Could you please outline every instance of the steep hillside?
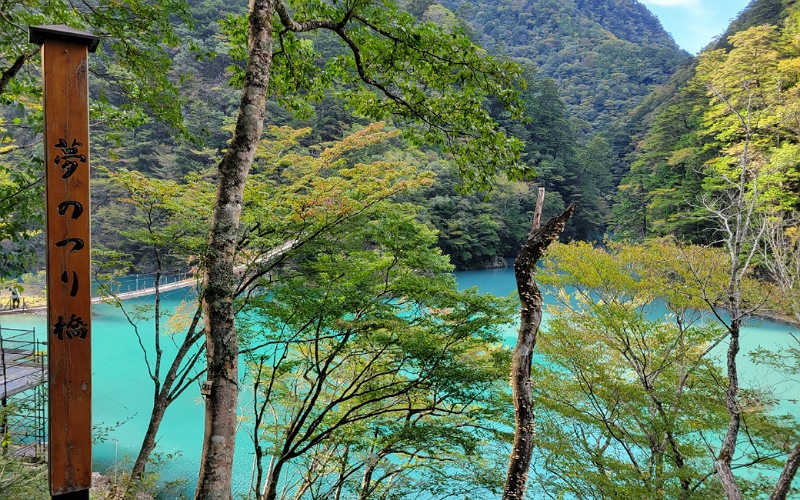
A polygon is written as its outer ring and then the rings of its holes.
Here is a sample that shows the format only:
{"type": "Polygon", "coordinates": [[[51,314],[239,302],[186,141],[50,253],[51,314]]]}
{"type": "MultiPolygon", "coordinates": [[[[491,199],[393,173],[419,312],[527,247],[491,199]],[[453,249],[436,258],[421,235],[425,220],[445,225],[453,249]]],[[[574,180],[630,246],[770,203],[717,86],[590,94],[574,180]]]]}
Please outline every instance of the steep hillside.
{"type": "Polygon", "coordinates": [[[794,0],[752,0],[748,6],[733,20],[726,31],[721,35],[717,41],[709,46],[709,49],[724,48],[729,49],[728,38],[732,35],[754,26],[767,24],[774,25],[780,24],[787,15],[788,9],[797,2],[794,0]]]}
{"type": "Polygon", "coordinates": [[[571,114],[588,122],[594,129],[601,129],[633,109],[655,86],[666,82],[675,71],[690,59],[689,54],[679,48],[653,15],[640,2],[627,0],[475,0],[443,0],[443,4],[457,13],[476,32],[479,42],[488,49],[516,58],[534,61],[543,74],[556,80],[571,114]]]}
{"type": "Polygon", "coordinates": [[[800,142],[791,110],[798,106],[798,93],[800,45],[797,41],[800,33],[800,5],[794,0],[754,0],[731,24],[724,34],[700,54],[693,65],[676,74],[670,83],[649,96],[626,128],[628,135],[637,137],[635,150],[628,158],[631,168],[620,184],[613,210],[612,231],[621,238],[638,239],[650,236],[673,235],[683,240],[706,243],[714,237],[707,212],[698,201],[718,192],[716,177],[719,164],[743,165],[754,159],[769,167],[777,186],[782,210],[798,209],[800,194],[797,154],[800,142]],[[744,121],[738,124],[727,115],[735,111],[744,121]],[[758,75],[757,85],[753,87],[747,75],[758,75]],[[742,138],[747,138],[747,148],[743,149],[742,138]],[[719,104],[724,97],[725,105],[720,109],[719,104]]]}

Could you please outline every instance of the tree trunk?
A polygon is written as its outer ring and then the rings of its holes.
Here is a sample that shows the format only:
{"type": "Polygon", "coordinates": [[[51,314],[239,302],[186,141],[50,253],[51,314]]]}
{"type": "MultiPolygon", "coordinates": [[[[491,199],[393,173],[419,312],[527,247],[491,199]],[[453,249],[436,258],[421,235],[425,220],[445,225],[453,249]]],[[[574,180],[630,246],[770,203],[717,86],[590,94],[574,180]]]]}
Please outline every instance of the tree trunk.
{"type": "Polygon", "coordinates": [[[4,93],[9,83],[17,74],[22,68],[26,62],[40,52],[40,47],[37,47],[28,52],[19,55],[8,69],[4,70],[0,76],[0,95],[4,93]]]}
{"type": "MultiPolygon", "coordinates": [[[[728,380],[728,386],[726,392],[726,409],[729,415],[729,425],[715,463],[715,468],[723,489],[728,500],[741,500],[742,496],[734,475],[731,465],[736,448],[741,422],[741,411],[739,403],[739,388],[737,359],[740,348],[740,334],[742,319],[741,278],[741,271],[740,258],[744,233],[741,210],[736,213],[735,230],[729,244],[729,255],[731,263],[728,288],[727,308],[732,320],[728,328],[730,340],[726,358],[726,368],[728,380]]],[[[741,186],[737,203],[741,206],[744,188],[741,186]]],[[[742,185],[746,182],[742,173],[742,185]]]]}
{"type": "Polygon", "coordinates": [[[374,473],[375,468],[375,464],[367,464],[362,478],[359,497],[359,500],[368,500],[371,490],[372,477],[374,473]]]}
{"type": "Polygon", "coordinates": [[[341,500],[341,496],[344,483],[347,475],[346,471],[348,463],[349,453],[349,445],[346,445],[344,451],[342,458],[342,462],[341,469],[336,485],[335,496],[334,494],[333,500],[341,500]]]}
{"type": "Polygon", "coordinates": [[[738,401],[738,376],[737,357],[739,350],[740,320],[735,318],[731,321],[730,334],[730,342],[727,355],[727,369],[729,382],[726,394],[726,407],[729,414],[729,426],[715,464],[719,479],[728,500],[741,500],[742,496],[732,471],[731,464],[736,447],[741,420],[741,412],[738,401]]]}
{"type": "MultiPolygon", "coordinates": [[[[161,333],[160,328],[160,282],[162,271],[162,260],[158,248],[153,248],[157,264],[154,286],[155,298],[154,321],[154,340],[156,355],[154,370],[151,374],[154,384],[154,405],[146,433],[138,455],[131,472],[131,481],[139,480],[144,473],[147,461],[156,444],[156,435],[169,402],[161,394],[160,368],[163,352],[160,346],[161,333]]],[[[152,229],[152,220],[148,226],[152,229]]]]}
{"type": "Polygon", "coordinates": [[[790,489],[791,485],[800,465],[800,444],[797,444],[790,454],[773,491],[770,500],[785,500],[790,489]]]}
{"type": "MultiPolygon", "coordinates": [[[[263,449],[260,445],[256,444],[254,448],[255,454],[254,460],[256,472],[255,473],[255,479],[252,480],[251,488],[253,489],[257,500],[261,500],[262,497],[260,485],[263,478],[263,464],[260,462],[263,458],[263,449]]],[[[256,430],[259,428],[255,426],[256,430]]],[[[257,440],[257,433],[255,438],[257,440]]]]}
{"type": "Polygon", "coordinates": [[[520,323],[517,343],[513,354],[512,363],[511,382],[515,408],[515,434],[503,496],[503,500],[522,500],[524,497],[532,454],[534,414],[530,375],[533,352],[542,315],[543,298],[534,279],[535,265],[551,243],[558,239],[567,221],[574,211],[576,205],[572,204],[561,215],[551,219],[541,228],[537,228],[535,215],[530,233],[515,262],[514,269],[521,306],[520,323]]]}
{"type": "Polygon", "coordinates": [[[218,187],[209,238],[209,247],[205,262],[205,285],[203,300],[210,393],[206,397],[205,425],[204,440],[196,493],[198,499],[230,499],[232,470],[235,441],[237,400],[238,396],[238,340],[234,318],[233,297],[235,285],[234,264],[236,244],[240,222],[244,186],[262,132],[272,59],[272,17],[274,10],[274,0],[253,0],[250,7],[249,20],[249,51],[244,84],[236,126],[230,145],[218,168],[218,187]]]}
{"type": "MultiPolygon", "coordinates": [[[[178,374],[182,363],[187,357],[191,349],[199,339],[196,333],[199,316],[198,312],[196,312],[179,349],[166,373],[163,384],[160,379],[160,374],[163,351],[160,345],[160,292],[159,282],[161,274],[161,268],[160,257],[157,257],[159,264],[155,284],[155,323],[154,330],[156,354],[155,368],[151,375],[154,385],[154,401],[148,426],[138,455],[131,471],[131,484],[142,477],[148,460],[156,445],[156,437],[161,423],[168,407],[174,400],[175,394],[181,392],[190,383],[183,379],[178,381],[178,374]],[[173,386],[178,382],[178,390],[173,393],[173,386]]],[[[190,367],[195,365],[197,358],[190,358],[190,367]]]]}
{"type": "MultiPolygon", "coordinates": [[[[156,444],[156,437],[160,424],[167,409],[177,396],[191,383],[193,379],[184,379],[178,380],[178,373],[182,363],[195,343],[199,341],[195,330],[199,318],[196,314],[190,327],[165,377],[163,384],[159,387],[154,400],[154,405],[147,430],[138,456],[131,471],[131,480],[137,480],[143,475],[147,462],[156,444]],[[178,381],[178,389],[172,389],[178,381]]],[[[198,358],[194,357],[189,361],[190,366],[194,366],[198,358]]]]}
{"type": "Polygon", "coordinates": [[[156,438],[158,430],[168,405],[168,403],[162,399],[155,404],[151,414],[147,430],[144,437],[140,450],[131,472],[131,481],[139,480],[144,474],[146,464],[150,456],[156,445],[156,438]]]}
{"type": "Polygon", "coordinates": [[[278,486],[284,463],[283,459],[280,458],[275,461],[274,467],[271,468],[268,475],[266,488],[263,496],[264,500],[277,500],[278,486]]]}

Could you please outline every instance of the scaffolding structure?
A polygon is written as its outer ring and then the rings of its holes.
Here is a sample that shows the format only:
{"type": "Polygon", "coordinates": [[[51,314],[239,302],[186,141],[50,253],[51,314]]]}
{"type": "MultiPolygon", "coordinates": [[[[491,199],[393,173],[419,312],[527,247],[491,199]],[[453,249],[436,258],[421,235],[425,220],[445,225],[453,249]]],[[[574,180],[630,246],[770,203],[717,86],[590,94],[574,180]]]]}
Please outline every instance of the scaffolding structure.
{"type": "Polygon", "coordinates": [[[47,396],[46,387],[47,376],[46,359],[46,344],[36,339],[35,329],[26,330],[0,327],[0,446],[4,455],[13,455],[39,461],[45,461],[47,436],[46,421],[47,396]]]}

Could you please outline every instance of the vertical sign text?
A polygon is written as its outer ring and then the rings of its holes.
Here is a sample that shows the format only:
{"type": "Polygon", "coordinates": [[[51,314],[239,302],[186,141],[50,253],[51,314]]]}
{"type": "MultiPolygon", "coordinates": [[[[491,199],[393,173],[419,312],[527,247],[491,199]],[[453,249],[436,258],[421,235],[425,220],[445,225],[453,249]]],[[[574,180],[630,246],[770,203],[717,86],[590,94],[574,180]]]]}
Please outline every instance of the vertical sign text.
{"type": "Polygon", "coordinates": [[[31,28],[31,40],[43,44],[42,54],[45,125],[44,141],[45,155],[47,275],[48,311],[49,441],[50,486],[52,497],[68,494],[70,498],[87,497],[91,481],[91,327],[89,171],[89,133],[87,63],[89,46],[96,45],[96,37],[64,27],[49,27],[31,28]]]}

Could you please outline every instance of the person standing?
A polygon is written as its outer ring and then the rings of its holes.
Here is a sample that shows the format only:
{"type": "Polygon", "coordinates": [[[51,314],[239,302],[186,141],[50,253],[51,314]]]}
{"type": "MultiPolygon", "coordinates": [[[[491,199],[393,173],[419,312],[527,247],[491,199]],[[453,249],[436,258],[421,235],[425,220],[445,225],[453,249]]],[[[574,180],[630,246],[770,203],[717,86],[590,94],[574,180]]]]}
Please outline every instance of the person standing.
{"type": "Polygon", "coordinates": [[[12,287],[11,290],[12,309],[16,309],[19,308],[20,304],[20,295],[19,291],[16,287],[12,287]]]}

